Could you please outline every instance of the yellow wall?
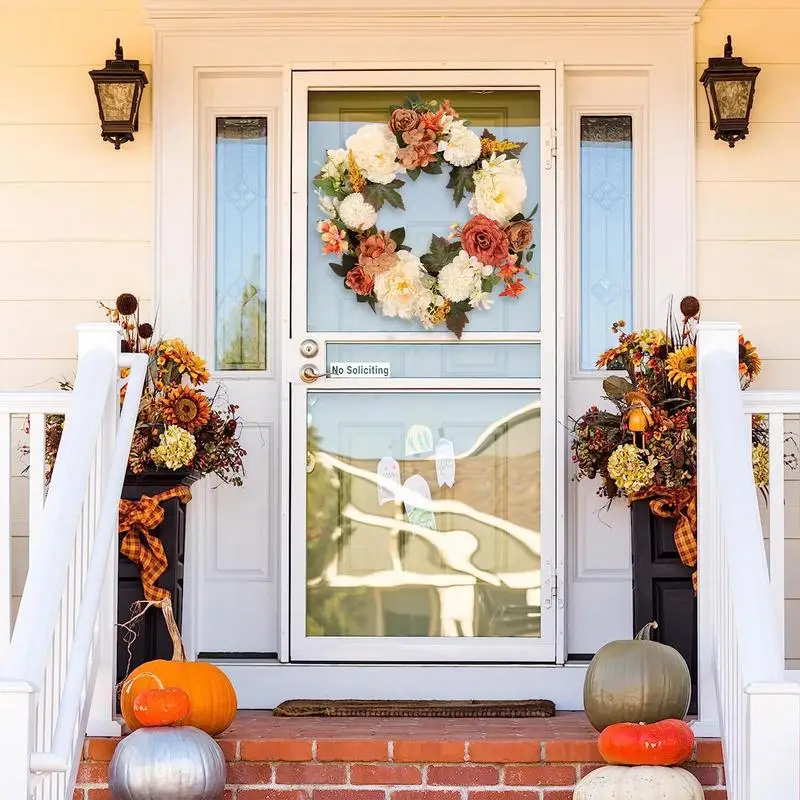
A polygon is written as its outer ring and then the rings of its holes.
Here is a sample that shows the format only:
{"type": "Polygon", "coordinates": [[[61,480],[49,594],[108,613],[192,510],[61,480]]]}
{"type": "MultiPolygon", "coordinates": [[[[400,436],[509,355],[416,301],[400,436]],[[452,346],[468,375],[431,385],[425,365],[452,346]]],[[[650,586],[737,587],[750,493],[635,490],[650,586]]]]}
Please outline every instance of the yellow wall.
{"type": "Polygon", "coordinates": [[[31,387],[52,377],[71,376],[76,345],[75,323],[103,318],[96,301],[115,297],[120,291],[131,290],[148,299],[152,294],[152,181],[151,88],[145,92],[139,136],[119,151],[101,140],[98,115],[88,71],[113,57],[115,37],[121,37],[126,57],[139,58],[148,74],[152,57],[152,29],[146,25],[140,0],[0,0],[0,286],[0,389],[31,387]]]}
{"type": "Polygon", "coordinates": [[[697,194],[697,291],[704,304],[706,318],[739,320],[749,338],[757,344],[767,362],[759,388],[795,388],[800,386],[800,336],[797,332],[800,315],[800,46],[800,0],[707,0],[701,12],[701,21],[695,30],[698,78],[711,56],[721,56],[726,34],[733,36],[734,55],[741,55],[747,64],[760,66],[749,138],[732,149],[714,139],[708,128],[708,107],[698,83],[697,194]]]}

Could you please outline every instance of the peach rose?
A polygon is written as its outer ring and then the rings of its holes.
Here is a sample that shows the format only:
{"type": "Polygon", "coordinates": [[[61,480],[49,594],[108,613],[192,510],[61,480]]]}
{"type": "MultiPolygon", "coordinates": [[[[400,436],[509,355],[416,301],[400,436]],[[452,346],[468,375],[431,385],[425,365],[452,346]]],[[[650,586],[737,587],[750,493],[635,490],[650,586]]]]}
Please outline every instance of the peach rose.
{"type": "Polygon", "coordinates": [[[366,296],[371,294],[374,287],[374,283],[373,279],[365,274],[361,267],[356,266],[347,273],[345,280],[345,284],[357,294],[366,296]]]}
{"type": "Polygon", "coordinates": [[[461,240],[462,246],[470,256],[474,256],[484,264],[497,267],[507,263],[509,255],[509,240],[504,230],[494,221],[483,215],[476,215],[461,230],[461,240]]]}
{"type": "Polygon", "coordinates": [[[396,134],[405,132],[416,128],[420,122],[420,115],[415,110],[406,108],[397,108],[392,112],[389,124],[390,129],[396,134]]]}
{"type": "Polygon", "coordinates": [[[366,277],[373,278],[394,266],[397,260],[396,251],[396,244],[384,230],[376,234],[368,237],[361,242],[358,252],[358,264],[366,277]]]}
{"type": "Polygon", "coordinates": [[[533,229],[531,224],[525,220],[521,220],[506,227],[505,232],[507,236],[511,250],[515,252],[521,252],[527,249],[531,244],[533,240],[533,229]]]}

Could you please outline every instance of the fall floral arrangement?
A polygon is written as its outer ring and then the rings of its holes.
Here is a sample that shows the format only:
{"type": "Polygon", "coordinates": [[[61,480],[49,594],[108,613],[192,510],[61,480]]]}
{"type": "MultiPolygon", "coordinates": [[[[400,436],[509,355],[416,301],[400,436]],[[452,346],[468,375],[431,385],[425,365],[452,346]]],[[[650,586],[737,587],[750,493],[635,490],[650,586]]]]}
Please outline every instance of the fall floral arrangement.
{"type": "MultiPolygon", "coordinates": [[[[623,321],[616,323],[611,329],[619,335],[619,344],[603,353],[597,361],[598,368],[623,371],[627,374],[610,376],[603,383],[608,409],[593,406],[573,423],[572,458],[577,468],[577,478],[600,478],[599,494],[610,499],[621,495],[631,501],[656,496],[668,496],[679,489],[694,492],[697,466],[696,409],[697,367],[696,340],[700,303],[695,297],[685,297],[680,304],[682,323],[671,318],[666,331],[650,329],[627,333],[623,321]]],[[[755,417],[753,424],[753,461],[756,484],[763,488],[768,484],[768,431],[763,418],[755,417]]],[[[759,373],[762,364],[756,349],[744,336],[739,339],[739,370],[742,389],[747,388],[759,373]]]]}
{"type": "Polygon", "coordinates": [[[525,290],[524,277],[533,275],[526,266],[532,261],[534,244],[532,221],[536,208],[524,215],[527,187],[519,156],[526,143],[499,139],[486,129],[479,137],[448,103],[414,97],[391,109],[388,123],[365,124],[348,138],[343,149],[328,150],[326,161],[314,180],[324,218],[318,224],[324,254],[340,258],[329,265],[359,301],[385,316],[417,321],[427,329],[444,324],[459,338],[468,320],[468,311],[490,308],[492,290],[503,283],[502,297],[517,297],[525,290]],[[470,218],[462,227],[455,223],[448,237],[432,236],[429,251],[419,257],[404,244],[405,228],[383,231],[377,225],[378,213],[385,203],[404,210],[401,174],[414,181],[424,174],[441,174],[445,168],[449,171],[448,185],[457,208],[468,193],[470,218]]]}
{"type": "MultiPolygon", "coordinates": [[[[225,402],[219,388],[210,396],[203,387],[210,377],[206,364],[178,338],[155,340],[153,325],[139,321],[139,302],[133,294],[123,292],[112,307],[102,306],[110,320],[119,324],[123,332],[122,351],[148,354],[149,363],[129,458],[129,472],[139,474],[152,470],[189,470],[203,475],[214,474],[227,484],[242,485],[244,452],[238,440],[239,419],[236,405],[225,402]]],[[[63,426],[62,417],[49,417],[46,428],[46,460],[50,469],[54,464],[63,426]]],[[[126,378],[129,371],[123,368],[121,377],[126,378]]],[[[63,388],[72,388],[64,382],[63,388]]]]}

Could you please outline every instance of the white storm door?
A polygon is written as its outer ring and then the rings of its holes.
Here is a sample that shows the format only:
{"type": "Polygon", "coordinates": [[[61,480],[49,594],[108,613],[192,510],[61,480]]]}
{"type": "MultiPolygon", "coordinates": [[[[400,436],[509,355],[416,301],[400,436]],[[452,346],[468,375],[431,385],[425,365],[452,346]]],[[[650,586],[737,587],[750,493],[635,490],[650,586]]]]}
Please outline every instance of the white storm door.
{"type": "MultiPolygon", "coordinates": [[[[555,222],[555,168],[550,145],[555,122],[555,70],[296,72],[292,81],[292,245],[291,328],[287,359],[290,400],[290,657],[292,661],[379,662],[554,662],[556,655],[556,605],[553,566],[556,562],[557,424],[555,222]],[[426,330],[412,322],[382,316],[345,289],[322,253],[316,226],[320,216],[312,183],[329,149],[342,148],[348,136],[365,123],[387,121],[391,106],[414,94],[449,100],[479,134],[486,127],[500,137],[528,143],[520,156],[528,185],[526,212],[536,206],[534,277],[521,298],[497,298],[490,310],[473,312],[461,341],[444,328],[426,330]],[[388,370],[357,377],[327,375],[335,365],[388,365],[388,370]],[[455,469],[453,486],[439,476],[436,453],[451,448],[455,469]],[[301,379],[304,370],[321,375],[310,384],[301,379]]],[[[445,174],[421,176],[401,187],[405,211],[383,206],[378,216],[378,229],[406,228],[406,243],[418,256],[427,251],[433,234],[446,237],[453,222],[467,222],[466,201],[456,208],[445,174]]]]}

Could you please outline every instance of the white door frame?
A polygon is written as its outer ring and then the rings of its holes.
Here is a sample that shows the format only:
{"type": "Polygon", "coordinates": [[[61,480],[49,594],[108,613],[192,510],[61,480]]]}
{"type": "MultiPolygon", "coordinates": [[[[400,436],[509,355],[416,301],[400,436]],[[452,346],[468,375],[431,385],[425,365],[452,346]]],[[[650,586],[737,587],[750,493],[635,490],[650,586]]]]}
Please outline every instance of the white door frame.
{"type": "Polygon", "coordinates": [[[291,484],[283,502],[289,507],[289,527],[282,530],[282,539],[289,542],[291,567],[289,593],[290,660],[306,661],[525,662],[554,663],[556,656],[555,564],[563,549],[563,526],[556,512],[556,498],[563,467],[556,459],[557,420],[564,416],[557,403],[562,354],[556,347],[556,303],[562,294],[563,273],[556,270],[556,167],[551,147],[555,128],[557,65],[542,64],[527,70],[381,70],[300,71],[292,73],[292,250],[291,333],[284,361],[286,368],[284,386],[291,389],[291,431],[284,422],[285,439],[291,446],[283,452],[290,464],[291,484]],[[491,334],[464,332],[462,342],[529,342],[541,345],[541,377],[535,380],[503,379],[477,381],[469,379],[348,379],[346,384],[326,378],[310,387],[298,378],[302,366],[313,362],[320,374],[326,371],[326,343],[363,340],[378,342],[446,342],[454,339],[450,331],[431,331],[423,334],[308,332],[306,283],[308,204],[315,202],[308,195],[307,109],[309,92],[321,88],[336,90],[361,87],[395,89],[513,89],[538,91],[540,98],[540,176],[536,225],[539,230],[540,269],[534,280],[540,282],[541,331],[533,333],[491,334]],[[542,400],[540,445],[541,469],[541,637],[306,637],[306,509],[305,498],[306,406],[308,391],[341,391],[473,391],[510,390],[536,392],[542,400]],[[310,337],[320,345],[316,358],[300,355],[300,342],[310,337]]]}
{"type": "MultiPolygon", "coordinates": [[[[374,20],[365,20],[358,0],[347,0],[335,14],[308,0],[142,0],[156,28],[153,87],[144,100],[154,103],[155,191],[154,296],[165,335],[180,336],[197,348],[199,308],[195,302],[201,245],[197,206],[199,159],[196,91],[202,75],[230,75],[252,72],[281,73],[316,58],[310,68],[491,68],[524,69],[537,65],[512,59],[528,56],[561,63],[568,74],[597,75],[636,73],[648,76],[648,139],[651,161],[646,188],[651,216],[647,264],[650,295],[642,324],[661,324],[664,297],[693,289],[695,178],[694,166],[696,82],[692,29],[701,0],[639,0],[620,11],[620,4],[595,0],[531,0],[523,10],[515,0],[499,0],[490,7],[476,1],[468,8],[459,0],[437,0],[435,5],[376,0],[374,20]],[[414,28],[414,38],[405,42],[402,61],[385,47],[386,36],[396,33],[391,12],[403,13],[414,28]],[[360,62],[348,62],[342,44],[349,20],[357,15],[360,30],[372,30],[360,38],[360,62]]],[[[442,697],[527,697],[533,684],[541,696],[552,696],[562,708],[581,708],[582,669],[574,667],[459,667],[457,681],[448,667],[387,667],[331,666],[219,661],[233,678],[244,707],[266,706],[289,695],[313,697],[322,691],[338,696],[410,696],[414,686],[440,691],[442,697]]],[[[199,484],[188,517],[184,630],[189,654],[196,652],[197,597],[195,577],[206,486],[199,484]]],[[[575,144],[564,140],[563,79],[559,76],[557,113],[562,155],[575,144]]],[[[279,654],[288,660],[288,609],[280,608],[279,654]]],[[[284,263],[288,262],[289,229],[279,210],[278,248],[284,263]]],[[[567,631],[559,639],[558,664],[571,652],[586,652],[581,642],[571,642],[567,631]]],[[[574,269],[574,253],[568,253],[559,225],[558,260],[568,269],[574,269]]],[[[558,217],[563,220],[569,190],[559,174],[558,217]]],[[[282,548],[276,570],[285,579],[289,568],[289,548],[282,548]]],[[[289,173],[279,176],[281,194],[290,190],[289,173]]],[[[558,307],[558,331],[563,342],[564,307],[558,307]]],[[[572,572],[576,553],[571,550],[567,567],[572,572]]],[[[245,609],[245,613],[270,613],[270,609],[245,609]]],[[[280,310],[281,322],[288,320],[288,306],[280,310]]],[[[285,138],[289,132],[288,115],[284,114],[285,138]]],[[[284,107],[289,108],[288,81],[284,107]]]]}

